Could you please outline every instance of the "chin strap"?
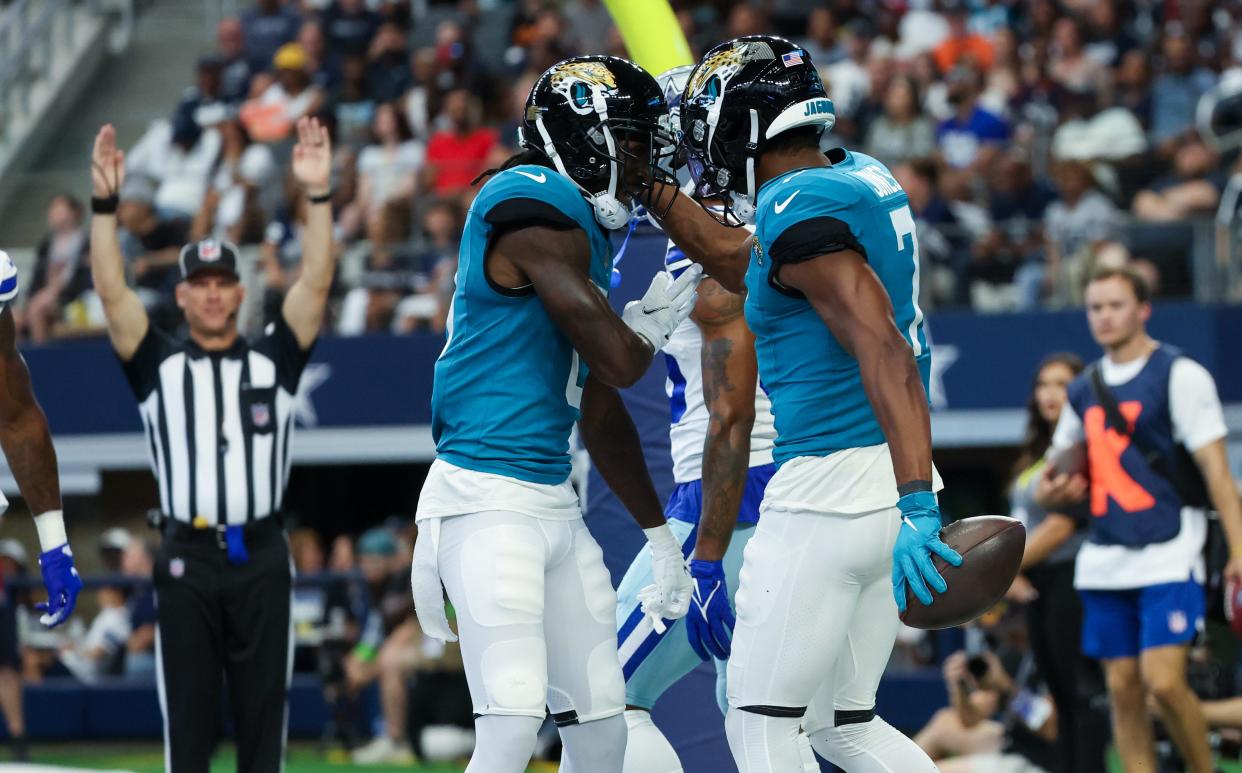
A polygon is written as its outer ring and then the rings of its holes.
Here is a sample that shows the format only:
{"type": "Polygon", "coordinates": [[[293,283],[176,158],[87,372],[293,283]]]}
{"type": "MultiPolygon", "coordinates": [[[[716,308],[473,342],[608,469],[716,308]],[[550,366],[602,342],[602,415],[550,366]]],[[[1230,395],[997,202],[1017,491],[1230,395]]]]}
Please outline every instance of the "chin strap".
{"type": "Polygon", "coordinates": [[[609,230],[615,230],[624,226],[630,219],[630,209],[615,196],[619,178],[616,144],[610,128],[607,124],[608,116],[605,98],[600,92],[595,93],[593,106],[601,121],[600,125],[591,131],[601,133],[609,155],[609,183],[606,191],[594,193],[584,188],[568,171],[561,156],[557,151],[541,115],[537,116],[535,124],[543,143],[543,151],[552,161],[558,171],[572,182],[584,195],[592,205],[597,222],[609,230]]]}

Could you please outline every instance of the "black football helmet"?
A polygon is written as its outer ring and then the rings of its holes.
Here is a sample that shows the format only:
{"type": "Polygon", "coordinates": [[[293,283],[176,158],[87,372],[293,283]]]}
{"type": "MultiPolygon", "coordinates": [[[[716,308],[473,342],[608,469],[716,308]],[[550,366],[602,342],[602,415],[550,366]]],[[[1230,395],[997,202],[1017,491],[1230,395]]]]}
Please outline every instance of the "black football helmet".
{"type": "Polygon", "coordinates": [[[827,132],[835,123],[835,111],[807,51],[782,38],[771,36],[744,36],[711,48],[691,74],[679,105],[683,146],[692,167],[698,166],[695,195],[699,199],[717,198],[726,201],[725,217],[731,224],[752,220],[756,190],[755,165],[767,142],[779,134],[799,127],[816,126],[827,132]]]}
{"type": "Polygon", "coordinates": [[[630,219],[630,206],[622,200],[623,182],[647,187],[653,179],[668,181],[669,174],[659,166],[662,159],[674,153],[675,141],[669,127],[668,109],[663,92],[651,74],[627,60],[610,56],[583,56],[565,60],[549,68],[536,82],[528,97],[518,140],[523,147],[543,152],[559,172],[573,181],[593,205],[596,220],[607,229],[621,229],[630,219]],[[631,165],[641,165],[647,168],[638,170],[631,165]]]}

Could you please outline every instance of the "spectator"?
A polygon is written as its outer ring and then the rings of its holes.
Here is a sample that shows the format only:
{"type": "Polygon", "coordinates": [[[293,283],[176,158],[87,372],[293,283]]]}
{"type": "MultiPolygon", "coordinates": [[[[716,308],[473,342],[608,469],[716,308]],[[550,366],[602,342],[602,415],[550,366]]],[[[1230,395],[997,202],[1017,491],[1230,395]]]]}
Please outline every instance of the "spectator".
{"type": "Polygon", "coordinates": [[[464,89],[456,89],[445,96],[442,115],[436,121],[442,127],[433,134],[428,144],[426,158],[427,164],[424,174],[425,188],[433,191],[438,195],[451,195],[466,189],[484,168],[484,162],[498,139],[494,129],[479,126],[481,108],[477,99],[464,89]]]}
{"type": "Polygon", "coordinates": [[[1096,0],[1086,7],[1087,20],[1086,27],[1089,31],[1090,41],[1086,46],[1086,53],[1088,57],[1104,66],[1109,68],[1118,66],[1126,55],[1135,50],[1138,44],[1121,23],[1118,8],[1118,0],[1096,0]]]}
{"type": "Polygon", "coordinates": [[[1054,183],[1060,198],[1048,207],[1044,220],[1046,271],[1043,278],[1044,289],[1052,291],[1056,301],[1064,303],[1078,296],[1078,287],[1091,268],[1091,256],[1098,247],[1116,237],[1120,226],[1118,207],[1097,189],[1090,167],[1081,161],[1059,161],[1054,169],[1054,183]]]}
{"type": "Polygon", "coordinates": [[[307,68],[312,74],[312,84],[327,95],[335,95],[340,87],[342,78],[342,58],[328,48],[323,25],[320,21],[312,19],[304,22],[299,29],[297,43],[301,46],[307,57],[307,68]]]}
{"type": "Polygon", "coordinates": [[[1086,53],[1083,26],[1075,17],[1066,16],[1058,19],[1053,28],[1052,51],[1053,57],[1048,69],[1053,80],[1068,91],[1079,93],[1104,93],[1109,86],[1109,75],[1106,67],[1086,53]]]}
{"type": "Polygon", "coordinates": [[[113,586],[103,586],[96,591],[96,599],[99,610],[81,640],[66,645],[60,652],[60,662],[74,677],[87,684],[94,684],[104,677],[120,675],[123,671],[127,643],[132,632],[128,612],[125,605],[125,593],[121,588],[113,586]]]}
{"type": "Polygon", "coordinates": [[[263,324],[279,316],[285,294],[300,275],[302,234],[306,224],[306,204],[299,188],[290,178],[285,185],[285,201],[277,217],[266,227],[260,250],[260,260],[264,278],[263,324]]]}
{"type": "Polygon", "coordinates": [[[894,168],[894,177],[906,192],[917,230],[924,280],[921,284],[920,305],[925,309],[954,300],[955,293],[955,277],[969,255],[963,241],[964,227],[939,191],[940,173],[935,163],[928,159],[914,159],[894,168]]]}
{"type": "Polygon", "coordinates": [[[379,105],[372,124],[372,142],[360,152],[357,164],[359,187],[356,204],[364,220],[367,237],[373,242],[394,241],[381,236],[390,229],[396,240],[405,238],[409,231],[409,215],[417,185],[417,174],[423,164],[426,152],[422,144],[413,139],[409,125],[395,102],[379,105]]]}
{"type": "Polygon", "coordinates": [[[123,557],[126,550],[133,538],[127,530],[119,527],[114,527],[103,532],[98,538],[98,548],[102,564],[106,572],[113,575],[120,573],[122,569],[123,557]]]}
{"type": "Polygon", "coordinates": [[[1173,168],[1169,174],[1159,178],[1137,194],[1132,204],[1133,215],[1140,221],[1131,231],[1130,244],[1137,255],[1152,262],[1159,270],[1165,292],[1172,295],[1185,296],[1192,294],[1193,280],[1190,257],[1194,252],[1195,232],[1194,220],[1207,221],[1216,212],[1230,175],[1220,166],[1219,157],[1195,136],[1182,140],[1173,157],[1173,168]]]}
{"type": "Polygon", "coordinates": [[[83,225],[84,210],[80,201],[67,194],[57,194],[49,203],[47,218],[48,232],[37,247],[34,273],[29,288],[29,300],[20,317],[22,325],[34,343],[44,343],[54,335],[56,325],[62,320],[64,308],[90,287],[89,265],[87,259],[87,235],[83,225]]]}
{"type": "Polygon", "coordinates": [[[149,311],[164,309],[170,302],[177,275],[176,265],[180,248],[186,241],[188,232],[184,221],[158,219],[152,202],[154,194],[152,183],[139,177],[127,177],[121,192],[117,216],[121,230],[119,235],[122,252],[134,277],[135,290],[149,311]]]}
{"type": "MultiPolygon", "coordinates": [[[[1056,707],[1050,699],[1010,676],[999,658],[990,650],[970,657],[964,652],[956,652],[945,659],[943,671],[951,705],[937,712],[914,740],[935,762],[940,773],[968,773],[1002,771],[1017,773],[1044,773],[1053,765],[1053,745],[1057,739],[1056,707]]],[[[1021,670],[1031,672],[1028,666],[1021,670]]]]}
{"type": "Polygon", "coordinates": [[[883,114],[870,124],[865,145],[866,152],[891,168],[909,159],[929,157],[935,150],[935,129],[929,119],[923,115],[919,105],[919,96],[913,80],[905,75],[895,77],[885,93],[883,114]]]}
{"type": "Polygon", "coordinates": [[[196,73],[196,85],[188,89],[174,111],[172,120],[175,127],[182,127],[186,130],[199,132],[217,125],[229,117],[230,109],[223,92],[223,80],[224,64],[222,60],[214,56],[200,58],[197,64],[196,73]]]}
{"type": "Polygon", "coordinates": [[[148,676],[155,673],[156,610],[154,589],[151,584],[154,566],[154,550],[146,540],[134,538],[129,541],[123,553],[120,570],[125,577],[135,582],[126,604],[131,631],[126,646],[124,673],[128,676],[148,676]]]}
{"type": "Polygon", "coordinates": [[[290,551],[298,580],[294,587],[291,611],[291,624],[294,630],[295,651],[294,656],[294,671],[299,673],[316,670],[318,657],[317,649],[323,634],[321,627],[328,619],[328,589],[319,576],[324,570],[325,557],[323,547],[318,534],[314,529],[304,527],[291,530],[289,536],[290,551]]]}
{"type": "Polygon", "coordinates": [[[221,95],[229,104],[236,105],[246,98],[249,92],[252,72],[250,61],[246,55],[244,28],[240,19],[236,17],[226,17],[217,24],[217,40],[216,54],[221,64],[221,95]]]}
{"type": "Polygon", "coordinates": [[[1053,431],[1066,401],[1066,387],[1084,368],[1079,356],[1062,353],[1047,356],[1039,365],[1027,408],[1027,426],[1010,493],[1010,515],[1025,524],[1028,536],[1021,571],[1008,598],[1027,605],[1027,624],[1036,666],[1046,681],[1058,710],[1057,769],[1069,773],[1092,773],[1106,768],[1107,720],[1096,708],[1104,692],[1099,666],[1081,655],[1082,607],[1073,586],[1075,557],[1086,535],[1087,510],[1079,505],[1064,513],[1047,511],[1034,501],[1035,490],[1044,471],[1053,431]]]}
{"type": "Polygon", "coordinates": [[[953,115],[940,124],[937,133],[941,154],[948,165],[954,168],[983,171],[999,152],[1004,142],[1009,139],[1009,129],[1002,119],[978,105],[980,85],[978,72],[967,67],[959,67],[952,70],[946,78],[948,86],[947,98],[954,111],[953,115]]]}
{"type": "Polygon", "coordinates": [[[220,137],[215,131],[204,131],[193,121],[178,122],[156,121],[127,155],[126,162],[131,174],[143,176],[156,185],[152,201],[160,219],[188,221],[200,210],[220,148],[220,137]]]}
{"type": "Polygon", "coordinates": [[[607,8],[601,0],[569,0],[562,10],[568,32],[566,41],[569,47],[580,54],[592,51],[600,41],[607,40],[614,26],[612,18],[607,8]]]}
{"type": "Polygon", "coordinates": [[[1145,52],[1139,49],[1131,49],[1122,54],[1116,73],[1112,95],[1113,106],[1121,107],[1131,112],[1145,129],[1150,123],[1152,108],[1152,95],[1150,83],[1150,69],[1148,57],[1145,52]]]}
{"type": "Polygon", "coordinates": [[[240,117],[250,136],[258,142],[277,142],[287,139],[298,119],[318,112],[324,97],[323,92],[313,84],[306,53],[298,43],[288,43],[281,47],[271,62],[276,69],[276,80],[262,90],[259,96],[248,101],[242,106],[240,117]]]}
{"type": "Polygon", "coordinates": [[[411,75],[409,70],[405,36],[395,24],[385,24],[380,27],[371,44],[368,54],[368,77],[371,83],[371,92],[378,101],[386,102],[398,100],[409,86],[411,75]]]}
{"type": "Polygon", "coordinates": [[[368,588],[371,604],[362,628],[362,638],[346,660],[345,670],[350,688],[356,692],[378,681],[385,729],[368,744],[352,753],[355,764],[409,764],[415,760],[406,733],[407,690],[405,681],[419,661],[422,634],[414,617],[408,587],[408,567],[393,566],[397,550],[396,541],[387,529],[373,529],[360,536],[358,543],[359,567],[368,588]]]}
{"type": "Polygon", "coordinates": [[[22,692],[22,658],[19,648],[19,632],[18,615],[20,603],[14,590],[10,586],[13,579],[25,573],[25,567],[28,559],[24,548],[20,542],[10,539],[0,540],[0,711],[3,715],[8,733],[11,752],[15,762],[21,763],[29,760],[22,692]]]}
{"type": "Polygon", "coordinates": [[[1152,85],[1151,142],[1169,156],[1180,136],[1193,126],[1196,107],[1201,96],[1215,85],[1216,75],[1209,70],[1195,65],[1192,42],[1181,30],[1175,26],[1165,31],[1161,46],[1163,56],[1157,69],[1158,73],[1152,85]]]}
{"type": "Polygon", "coordinates": [[[368,75],[366,58],[358,56],[347,58],[343,64],[343,84],[332,108],[337,122],[337,132],[344,147],[356,150],[366,144],[370,139],[377,103],[371,90],[371,81],[368,75]]]}
{"type": "Polygon", "coordinates": [[[935,63],[941,73],[948,73],[960,65],[975,67],[982,71],[986,71],[991,68],[993,60],[992,46],[988,39],[968,29],[969,12],[964,2],[955,2],[947,9],[948,35],[934,50],[935,63]]]}
{"type": "Polygon", "coordinates": [[[365,0],[334,0],[323,13],[322,22],[331,50],[339,56],[354,56],[365,55],[381,22],[379,15],[368,9],[365,0]]]}
{"type": "Polygon", "coordinates": [[[264,202],[276,173],[276,166],[272,152],[267,146],[251,142],[242,124],[236,120],[230,120],[219,127],[222,144],[221,154],[202,206],[191,226],[190,233],[192,240],[200,240],[209,236],[236,244],[255,244],[261,239],[265,225],[264,202]]]}
{"type": "Polygon", "coordinates": [[[986,196],[990,218],[993,224],[992,237],[1010,250],[1014,260],[1014,306],[1019,310],[1033,310],[1037,308],[1043,291],[1043,281],[1046,273],[1044,248],[1043,223],[1047,208],[1056,198],[1056,193],[1046,181],[1035,178],[1029,161],[1022,151],[1014,150],[1000,157],[991,171],[986,196]]]}
{"type": "Polygon", "coordinates": [[[406,118],[415,136],[425,140],[429,135],[429,126],[438,106],[440,98],[440,90],[436,82],[438,64],[435,48],[420,48],[410,56],[411,85],[402,100],[406,118]]]}
{"type": "Polygon", "coordinates": [[[407,334],[422,324],[435,332],[444,332],[449,307],[454,289],[458,258],[459,240],[463,225],[460,209],[452,201],[442,200],[432,203],[426,210],[423,217],[421,253],[415,262],[416,270],[423,281],[418,282],[419,292],[402,300],[394,311],[394,325],[396,330],[407,334]]]}
{"type": "Polygon", "coordinates": [[[812,61],[821,67],[833,64],[846,56],[846,52],[840,41],[841,34],[833,10],[828,7],[815,7],[806,18],[805,38],[801,44],[809,53],[812,61]]]}
{"type": "Polygon", "coordinates": [[[1141,220],[1156,223],[1165,223],[1207,216],[1216,210],[1228,176],[1219,167],[1219,158],[1198,137],[1182,141],[1174,155],[1171,173],[1158,179],[1136,196],[1132,204],[1133,213],[1141,220]]]}
{"type": "Polygon", "coordinates": [[[260,72],[266,70],[272,63],[278,49],[294,40],[298,33],[301,22],[301,16],[293,6],[282,3],[281,0],[255,0],[255,6],[243,13],[241,19],[246,55],[249,60],[252,72],[260,72]]]}

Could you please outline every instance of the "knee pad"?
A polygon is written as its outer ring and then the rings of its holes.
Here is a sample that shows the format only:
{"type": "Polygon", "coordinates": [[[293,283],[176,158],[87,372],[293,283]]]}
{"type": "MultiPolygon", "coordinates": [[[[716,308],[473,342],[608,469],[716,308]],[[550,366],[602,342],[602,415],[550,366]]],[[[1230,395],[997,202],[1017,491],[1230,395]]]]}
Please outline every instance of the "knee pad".
{"type": "Polygon", "coordinates": [[[526,527],[515,525],[498,525],[485,528],[467,537],[461,551],[461,574],[470,616],[476,624],[486,627],[509,625],[538,625],[542,623],[545,596],[544,577],[546,558],[546,544],[539,534],[526,527]]]}
{"type": "Polygon", "coordinates": [[[505,714],[544,717],[547,690],[546,650],[542,639],[531,637],[493,642],[483,651],[480,668],[487,705],[475,709],[482,714],[505,714]]]}

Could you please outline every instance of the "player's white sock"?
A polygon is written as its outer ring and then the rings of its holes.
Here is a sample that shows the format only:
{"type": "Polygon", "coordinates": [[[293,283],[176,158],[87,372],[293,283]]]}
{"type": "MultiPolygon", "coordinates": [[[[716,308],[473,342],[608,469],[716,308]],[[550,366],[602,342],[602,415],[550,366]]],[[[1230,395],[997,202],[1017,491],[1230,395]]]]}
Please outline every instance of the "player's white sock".
{"type": "Polygon", "coordinates": [[[772,716],[731,708],[727,713],[725,723],[728,742],[736,764],[740,773],[767,773],[771,771],[796,771],[804,769],[799,739],[801,718],[772,716]]]}
{"type": "Polygon", "coordinates": [[[937,768],[927,755],[909,738],[877,716],[868,722],[821,729],[809,735],[814,751],[833,764],[851,773],[936,773],[937,768]]]}
{"type": "Polygon", "coordinates": [[[524,773],[532,757],[542,719],[528,716],[484,715],[475,720],[476,738],[475,749],[465,773],[524,773]]]}
{"type": "Polygon", "coordinates": [[[563,744],[563,749],[560,773],[621,773],[627,745],[626,720],[619,714],[607,718],[560,727],[559,731],[563,744]]]}
{"type": "Polygon", "coordinates": [[[624,715],[628,731],[628,737],[625,754],[623,773],[683,773],[682,766],[676,753],[671,744],[659,729],[653,723],[650,712],[641,710],[627,710],[624,715]]]}

